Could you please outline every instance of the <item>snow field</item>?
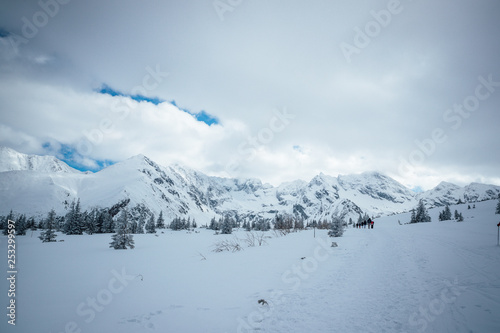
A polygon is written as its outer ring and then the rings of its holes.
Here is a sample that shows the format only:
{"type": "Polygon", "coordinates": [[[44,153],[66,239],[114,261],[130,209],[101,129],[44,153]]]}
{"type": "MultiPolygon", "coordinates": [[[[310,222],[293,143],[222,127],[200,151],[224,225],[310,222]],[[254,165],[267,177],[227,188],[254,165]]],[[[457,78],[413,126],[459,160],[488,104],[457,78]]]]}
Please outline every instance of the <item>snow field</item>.
{"type": "Polygon", "coordinates": [[[409,221],[410,213],[375,219],[375,229],[349,229],[338,241],[340,251],[320,267],[312,279],[304,281],[303,286],[287,296],[283,306],[275,310],[275,315],[262,325],[262,330],[268,332],[494,332],[500,331],[500,321],[496,315],[500,310],[500,249],[496,244],[496,226],[500,216],[492,214],[497,201],[476,203],[476,209],[466,210],[467,205],[451,206],[452,212],[456,209],[464,215],[466,221],[459,223],[451,221],[437,222],[437,216],[442,209],[429,210],[434,222],[399,226],[398,221],[409,221]]]}
{"type": "MultiPolygon", "coordinates": [[[[136,248],[132,250],[115,250],[108,248],[112,235],[57,236],[65,242],[43,243],[37,238],[39,231],[17,238],[17,255],[18,275],[16,301],[18,305],[16,327],[7,324],[7,316],[0,323],[1,332],[260,332],[500,332],[500,247],[496,246],[497,225],[500,215],[493,215],[497,200],[476,203],[476,209],[467,210],[467,205],[451,206],[452,212],[457,209],[464,214],[465,222],[438,221],[439,208],[430,210],[433,222],[413,225],[398,225],[409,220],[409,213],[375,219],[375,229],[347,229],[342,238],[328,238],[326,230],[316,231],[316,239],[310,230],[279,237],[272,232],[267,232],[266,245],[248,248],[244,240],[247,232],[240,230],[231,235],[214,235],[212,230],[199,229],[199,233],[165,230],[155,235],[134,235],[136,248]],[[239,238],[243,251],[213,253],[213,246],[218,240],[239,238]],[[257,304],[258,299],[267,300],[267,305],[257,304]],[[338,242],[339,247],[329,247],[332,241],[338,242]]],[[[7,280],[0,284],[0,299],[7,300],[7,280]]],[[[0,248],[6,251],[6,237],[0,237],[0,248]]],[[[1,260],[0,269],[7,271],[7,260],[1,260]]]]}

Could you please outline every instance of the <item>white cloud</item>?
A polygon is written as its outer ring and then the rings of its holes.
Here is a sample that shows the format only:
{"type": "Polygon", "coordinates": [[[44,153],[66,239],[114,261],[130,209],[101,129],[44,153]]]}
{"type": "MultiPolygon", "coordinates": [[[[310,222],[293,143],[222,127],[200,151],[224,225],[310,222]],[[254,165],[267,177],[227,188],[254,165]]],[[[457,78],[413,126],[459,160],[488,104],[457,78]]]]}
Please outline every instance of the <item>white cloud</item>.
{"type": "MultiPolygon", "coordinates": [[[[411,186],[431,187],[441,181],[483,180],[498,183],[499,156],[492,153],[498,143],[500,88],[455,132],[443,119],[444,112],[473,92],[479,75],[490,75],[500,82],[500,47],[494,38],[500,31],[497,1],[486,1],[478,5],[464,0],[440,2],[431,6],[423,2],[401,2],[405,9],[348,64],[339,47],[341,42],[352,42],[356,26],[362,27],[372,18],[369,13],[386,7],[388,2],[372,0],[362,3],[320,1],[309,3],[293,1],[246,2],[220,20],[210,2],[153,2],[147,5],[133,1],[101,1],[69,2],[27,43],[14,47],[0,37],[0,100],[2,133],[0,143],[27,152],[43,151],[42,143],[77,145],[87,133],[95,135],[91,153],[81,163],[91,163],[92,159],[121,160],[140,152],[161,163],[179,162],[212,174],[223,175],[231,161],[236,159],[241,164],[237,176],[255,177],[274,183],[301,178],[307,180],[321,171],[335,175],[374,170],[384,172],[411,186]],[[135,87],[143,85],[147,69],[158,67],[170,75],[146,92],[148,96],[173,101],[193,112],[204,110],[220,119],[220,125],[208,126],[167,103],[155,105],[94,93],[104,83],[123,93],[132,93],[135,87]],[[241,145],[268,127],[275,111],[284,108],[295,115],[293,122],[267,142],[251,150],[252,159],[241,153],[241,145]],[[440,145],[409,173],[400,173],[400,158],[408,159],[422,141],[428,139],[435,128],[445,129],[448,140],[440,145]],[[112,111],[118,103],[133,107],[125,118],[122,113],[112,111]]],[[[41,7],[34,1],[21,5],[9,2],[0,13],[5,30],[22,36],[22,16],[31,17],[41,7]]]]}

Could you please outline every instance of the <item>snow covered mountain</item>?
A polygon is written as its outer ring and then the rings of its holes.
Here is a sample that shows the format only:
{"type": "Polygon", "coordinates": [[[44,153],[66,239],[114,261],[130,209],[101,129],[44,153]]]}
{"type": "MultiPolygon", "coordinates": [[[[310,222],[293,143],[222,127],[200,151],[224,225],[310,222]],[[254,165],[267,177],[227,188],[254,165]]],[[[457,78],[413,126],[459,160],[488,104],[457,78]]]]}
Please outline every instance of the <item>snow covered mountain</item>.
{"type": "Polygon", "coordinates": [[[0,214],[7,214],[10,209],[20,213],[38,216],[44,215],[52,208],[62,215],[72,201],[79,198],[84,209],[92,207],[134,207],[141,204],[152,213],[158,214],[161,210],[167,220],[179,216],[190,216],[205,224],[213,217],[228,213],[249,218],[261,217],[272,218],[277,213],[300,215],[306,219],[321,219],[339,216],[344,219],[356,219],[361,214],[367,213],[374,216],[387,215],[407,211],[415,207],[419,199],[423,199],[428,207],[433,207],[456,203],[459,199],[466,203],[496,198],[500,192],[500,186],[473,183],[463,188],[449,183],[441,183],[436,188],[418,195],[391,178],[376,172],[367,172],[363,174],[333,177],[321,173],[308,182],[299,180],[274,187],[255,179],[232,179],[212,177],[177,164],[166,167],[159,165],[145,156],[138,155],[94,173],[83,173],[71,168],[55,157],[27,155],[0,146],[0,214]]]}
{"type": "Polygon", "coordinates": [[[70,167],[65,163],[53,156],[43,156],[23,154],[9,148],[0,146],[0,172],[19,170],[27,170],[43,172],[66,173],[79,173],[79,171],[70,167]]]}

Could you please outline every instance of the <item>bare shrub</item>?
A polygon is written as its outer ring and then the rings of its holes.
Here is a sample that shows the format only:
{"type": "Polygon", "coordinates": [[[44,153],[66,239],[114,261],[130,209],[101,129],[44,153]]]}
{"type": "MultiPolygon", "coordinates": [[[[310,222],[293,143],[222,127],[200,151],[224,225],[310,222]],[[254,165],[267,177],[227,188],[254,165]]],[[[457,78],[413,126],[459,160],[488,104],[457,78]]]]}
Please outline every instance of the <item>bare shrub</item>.
{"type": "Polygon", "coordinates": [[[235,252],[239,251],[243,249],[239,243],[239,240],[236,238],[230,239],[232,240],[226,239],[218,242],[214,244],[214,247],[213,252],[222,252],[226,251],[235,252]]]}
{"type": "Polygon", "coordinates": [[[252,232],[248,232],[246,235],[245,242],[247,243],[248,247],[253,247],[257,245],[260,246],[267,244],[266,240],[265,239],[265,233],[263,232],[258,233],[252,232]]]}

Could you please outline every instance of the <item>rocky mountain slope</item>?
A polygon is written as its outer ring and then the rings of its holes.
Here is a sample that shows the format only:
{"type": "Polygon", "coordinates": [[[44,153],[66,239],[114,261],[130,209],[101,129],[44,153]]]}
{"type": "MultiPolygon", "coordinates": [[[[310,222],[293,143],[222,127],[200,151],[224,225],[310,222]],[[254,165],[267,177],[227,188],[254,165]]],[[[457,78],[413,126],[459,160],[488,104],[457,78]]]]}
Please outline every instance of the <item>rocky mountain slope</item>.
{"type": "Polygon", "coordinates": [[[473,202],[497,198],[500,192],[500,186],[473,183],[463,188],[449,183],[442,183],[432,190],[417,194],[388,176],[375,172],[367,172],[362,174],[333,177],[321,173],[308,182],[299,180],[274,187],[255,179],[231,179],[212,177],[180,165],[161,166],[145,156],[138,155],[94,173],[83,173],[68,166],[53,156],[26,155],[4,147],[0,147],[0,214],[6,214],[12,209],[17,212],[38,216],[44,215],[53,208],[62,215],[73,200],[80,198],[83,208],[122,206],[132,207],[142,204],[155,214],[162,211],[167,221],[177,216],[191,216],[204,224],[213,217],[228,213],[248,218],[263,217],[271,218],[277,213],[300,215],[306,219],[329,219],[333,215],[355,220],[361,214],[366,213],[373,216],[387,215],[407,211],[415,207],[419,199],[423,199],[428,207],[442,206],[446,204],[455,204],[458,200],[473,202]]]}

